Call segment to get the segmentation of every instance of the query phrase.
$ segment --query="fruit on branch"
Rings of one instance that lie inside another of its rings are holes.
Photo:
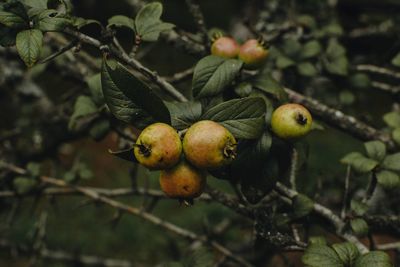
[[[177,164],[180,159],[182,151],[182,143],[176,130],[169,125],[164,123],[154,123],[145,128],[138,137],[134,150],[135,157],[141,164],[150,169],[155,170],[170,168]]]
[[[295,139],[303,136],[307,134],[311,129],[312,121],[312,117],[309,111],[303,106],[298,104],[291,103],[289,104],[285,104],[280,106],[273,112],[271,120],[271,127],[275,135],[283,139]]]
[[[237,143],[233,135],[224,127],[220,124],[209,120],[204,120],[196,123],[191,126],[186,133],[183,139],[183,149],[186,159],[195,166],[201,169],[215,169],[231,163],[235,159]]]
[[[238,56],[239,50],[239,46],[237,42],[232,38],[228,37],[218,37],[213,42],[211,48],[211,54],[217,56],[219,56],[225,58],[235,58]]]
[[[243,61],[244,63],[244,67],[248,69],[255,69],[259,68],[264,64],[269,53],[268,49],[266,45],[263,41],[261,41],[254,39],[250,39],[245,42],[245,43],[241,45],[239,52],[239,59]]]
[[[190,200],[197,197],[201,195],[203,191],[206,184],[206,176],[205,172],[198,169],[193,166],[184,160],[183,160],[172,168],[161,171],[159,180],[161,189],[168,197],[181,199],[185,199]]]

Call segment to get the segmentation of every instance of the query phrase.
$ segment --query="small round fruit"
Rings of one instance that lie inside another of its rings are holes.
[[[217,56],[219,56],[225,58],[235,58],[238,56],[239,50],[239,46],[236,41],[232,38],[228,37],[220,37],[214,41],[211,47],[211,54]]]
[[[191,126],[186,133],[183,139],[183,149],[186,159],[195,166],[201,169],[215,169],[231,163],[236,156],[236,151],[237,143],[233,135],[223,126],[213,121],[208,120],[204,120],[196,123]]]
[[[255,39],[250,39],[241,45],[239,52],[239,59],[241,59],[244,63],[244,67],[248,69],[256,69],[260,67],[264,64],[269,53],[268,49],[264,46],[264,44]]]
[[[187,199],[192,199],[197,197],[201,195],[203,191],[206,184],[206,177],[205,173],[197,169],[185,161],[183,160],[173,168],[161,171],[159,180],[161,189],[167,196],[172,198]]]
[[[282,105],[275,110],[272,115],[271,122],[271,127],[273,132],[279,137],[283,139],[295,139],[303,136],[307,134],[311,129],[312,121],[312,117],[310,113],[306,108],[301,105],[292,103]]]
[[[148,168],[153,170],[170,168],[177,164],[181,156],[182,150],[182,144],[179,136],[176,130],[169,125],[164,123],[154,123],[145,128],[138,137],[134,150],[135,157],[141,164]]]

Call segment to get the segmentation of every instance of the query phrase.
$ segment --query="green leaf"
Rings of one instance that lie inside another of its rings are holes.
[[[23,0],[22,2],[27,6],[38,9],[47,9],[47,6],[48,0]]]
[[[158,2],[154,2],[144,6],[138,13],[135,19],[135,25],[136,33],[140,36],[143,41],[149,41],[149,42],[157,40],[161,32],[169,31],[175,26],[170,23],[165,23],[160,20],[161,15],[163,10],[162,4]]]
[[[394,66],[399,67],[400,67],[400,53],[398,53],[392,60],[391,62]]]
[[[216,95],[222,92],[226,87],[230,85],[239,72],[242,66],[243,62],[239,60],[235,59],[225,59],[221,57],[211,55],[204,58],[199,61],[195,67],[194,71],[193,80],[193,92],[194,96],[198,98],[203,97]]]
[[[28,170],[29,174],[33,176],[34,177],[36,177],[40,175],[40,173],[41,165],[39,163],[33,162],[31,162],[27,164],[26,169]]]
[[[374,169],[378,164],[378,162],[372,159],[366,158],[365,156],[358,152],[351,152],[341,159],[341,163],[345,164],[349,164],[354,170],[360,173],[366,173]]]
[[[348,242],[343,242],[345,243],[341,243],[333,244],[332,247],[334,249],[341,260],[345,265],[346,266],[353,266],[356,260],[360,254],[359,251],[356,246],[352,243]]]
[[[35,19],[36,23],[36,28],[37,28],[44,32],[58,31],[62,31],[65,27],[72,24],[71,20],[67,18],[62,14],[60,14],[57,10],[49,9],[50,10],[45,10],[39,13]]]
[[[136,127],[143,128],[156,121],[171,124],[170,114],[167,108],[161,99],[145,84],[119,63],[113,68],[112,68],[105,59],[103,62],[101,78],[104,97],[107,105],[116,118],[129,123],[134,123]]]
[[[266,107],[263,99],[256,97],[247,97],[249,98],[235,99],[221,103],[211,108],[203,114],[202,119],[212,120],[220,123],[228,129],[236,138],[243,139],[254,139],[259,137],[262,133],[264,129],[264,116],[266,111]]]
[[[312,40],[303,45],[301,52],[301,58],[303,59],[312,58],[320,54],[322,49],[322,48],[319,42],[315,40]]]
[[[294,214],[296,218],[300,218],[306,216],[310,213],[311,213],[314,207],[314,202],[308,196],[301,194],[299,194],[295,196],[293,200],[293,206]]]
[[[367,152],[368,157],[379,161],[383,160],[386,155],[386,145],[381,141],[372,141],[364,143],[365,148]]]
[[[348,60],[346,56],[346,49],[340,44],[339,43],[336,38],[331,38],[329,41],[328,46],[326,52],[326,57],[323,62],[327,71],[333,74],[339,75],[343,75],[343,76],[348,74]]]
[[[358,201],[354,199],[352,199],[350,205],[351,209],[357,216],[361,216],[365,214],[368,210],[368,208],[369,208],[367,204],[360,201]]]
[[[69,121],[68,128],[71,130],[76,130],[80,127],[76,127],[78,126],[78,120],[85,117],[95,114],[99,111],[98,110],[95,104],[90,97],[86,96],[79,96],[75,102],[73,114],[71,116]]]
[[[0,24],[2,24],[8,27],[15,28],[22,28],[26,26],[27,26],[27,24],[25,20],[21,17],[13,13],[0,10]]]
[[[125,27],[126,27],[133,30],[134,31],[135,29],[134,24],[134,20],[126,16],[121,15],[118,15],[114,16],[109,19],[108,20],[108,26]]]
[[[331,248],[327,246],[321,245],[310,245],[306,250],[303,256],[302,257],[302,261],[306,266],[311,267],[344,267],[344,265],[341,261],[341,260],[335,251]]]
[[[292,66],[296,64],[293,60],[285,56],[278,56],[276,62],[276,64],[277,68],[282,69],[284,69],[288,67]]]
[[[253,89],[252,84],[251,84],[247,82],[243,82],[235,86],[234,90],[237,95],[241,97],[247,97],[252,93]]]
[[[15,189],[18,194],[24,194],[28,193],[34,189],[37,184],[37,182],[35,179],[27,177],[23,177],[22,176],[14,178],[13,183],[13,185]]]
[[[391,189],[398,188],[400,185],[400,180],[399,175],[394,172],[385,170],[381,170],[383,171],[380,171],[376,174],[378,183],[379,184],[384,188],[387,189]]]
[[[399,128],[400,126],[400,112],[394,111],[392,112],[386,113],[383,118],[383,119],[387,125],[393,128]]]
[[[368,75],[364,73],[358,73],[353,75],[349,78],[351,85],[357,88],[367,88],[370,86],[371,82],[371,81]]]
[[[252,83],[254,87],[266,93],[275,97],[278,101],[283,102],[287,101],[288,97],[286,91],[285,91],[283,86],[273,78],[270,74],[266,74],[262,73],[261,75],[257,75],[253,81],[252,79]]]
[[[194,122],[198,121],[201,115],[202,111],[202,107],[200,102],[191,102],[165,102],[170,112],[171,116],[171,124],[174,128],[178,130],[182,130],[190,127]]]
[[[344,76],[348,74],[348,60],[346,56],[339,56],[339,57],[329,60],[324,60],[325,67],[327,71],[333,74],[340,75]]]
[[[400,127],[396,128],[394,131],[393,129],[392,136],[393,140],[399,145],[400,145]]]
[[[297,69],[300,75],[308,77],[312,77],[318,74],[318,72],[314,65],[309,62],[302,62],[297,65]]]
[[[301,52],[302,46],[297,39],[287,39],[284,41],[283,48],[284,54],[288,56],[290,58],[297,58],[299,53]]]
[[[92,96],[93,101],[99,106],[103,104],[104,104],[104,97],[102,89],[101,80],[101,73],[98,73],[87,78],[86,81],[87,84],[89,88],[89,90]]]
[[[22,59],[28,67],[32,67],[36,63],[40,56],[42,48],[43,39],[43,35],[41,31],[36,29],[29,30],[25,30],[18,33],[16,39],[16,46],[18,53]]]
[[[325,246],[327,245],[327,241],[325,237],[323,236],[311,236],[309,239],[309,244],[312,245],[321,245]]]
[[[339,100],[341,104],[346,105],[351,105],[353,104],[355,100],[355,96],[351,91],[347,90],[342,90],[339,95]]]
[[[382,167],[391,170],[396,171],[400,171],[400,152],[398,153],[397,153],[386,156],[384,160],[383,159]]]
[[[91,19],[86,19],[79,17],[73,17],[71,20],[71,26],[76,27],[74,28],[80,29],[85,26],[87,25],[94,24],[99,24],[97,25],[101,26],[101,23],[99,21]]]
[[[362,237],[367,235],[369,231],[369,228],[367,223],[364,219],[358,218],[354,219],[353,218],[350,222],[350,225],[352,230],[357,236]]]
[[[382,251],[372,251],[368,253],[359,257],[356,262],[354,267],[394,267],[392,266],[390,258],[388,254]]]

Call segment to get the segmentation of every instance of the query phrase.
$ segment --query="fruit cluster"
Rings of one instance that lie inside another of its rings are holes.
[[[181,141],[181,137],[175,129],[169,125],[164,123],[155,123],[145,128],[138,138],[134,148],[134,154],[139,163],[152,170],[161,170],[160,175],[160,185],[165,194],[170,197],[189,201],[201,195],[206,184],[206,171],[221,167],[231,163],[236,155],[236,141],[233,135],[223,126],[213,121],[203,120],[192,125],[186,132]]]
[[[223,36],[218,36],[213,37],[213,42],[211,48],[211,54],[217,56],[228,58],[238,58],[244,62],[244,67],[248,69],[257,69],[261,67],[264,63],[269,53],[266,45],[263,41],[255,39],[250,39],[241,45],[238,44],[234,38]]]

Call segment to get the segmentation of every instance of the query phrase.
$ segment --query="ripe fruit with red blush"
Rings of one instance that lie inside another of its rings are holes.
[[[256,69],[260,67],[264,64],[269,53],[268,49],[267,48],[264,43],[259,41],[255,39],[250,39],[241,45],[239,52],[239,59],[243,61],[244,63],[244,67],[248,69]]]
[[[230,59],[231,58],[235,58],[237,57],[239,52],[239,48],[240,48],[238,44],[233,38],[227,37],[219,37],[212,43],[211,50],[211,54],[217,56]]]
[[[154,123],[145,128],[138,137],[134,150],[135,157],[141,164],[150,169],[155,170],[170,168],[177,164],[180,159],[182,151],[182,144],[179,136],[176,130],[169,125],[164,123]]]
[[[237,143],[233,135],[224,127],[220,124],[209,120],[204,120],[196,123],[191,126],[186,133],[183,139],[183,149],[186,159],[195,166],[201,169],[215,169],[231,163],[236,156],[236,151]]]

